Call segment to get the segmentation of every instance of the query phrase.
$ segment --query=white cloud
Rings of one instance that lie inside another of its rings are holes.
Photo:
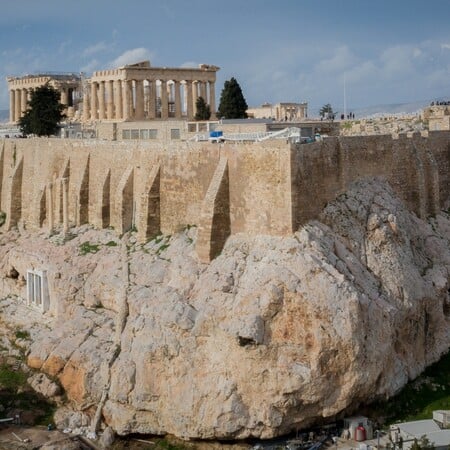
[[[102,68],[100,63],[97,59],[93,59],[90,61],[82,67],[80,68],[81,72],[84,72],[89,74],[96,70],[100,70]]]
[[[442,44],[441,45],[441,49],[443,49],[450,50],[450,44],[444,43]]]
[[[357,83],[361,82],[366,83],[371,80],[379,77],[379,69],[374,62],[369,60],[370,61],[365,61],[351,68],[346,73],[346,79],[347,83]]]
[[[148,49],[142,47],[138,48],[132,49],[126,51],[110,63],[109,66],[114,68],[147,60],[151,60],[153,55]]]
[[[328,58],[321,60],[315,67],[315,71],[319,73],[328,72],[337,72],[344,71],[348,69],[354,65],[357,61],[357,57],[353,54],[347,46],[342,46],[335,49],[332,56]]]
[[[102,52],[108,49],[108,45],[103,41],[102,41],[88,47],[83,50],[82,55],[83,56],[88,57],[100,52]]]

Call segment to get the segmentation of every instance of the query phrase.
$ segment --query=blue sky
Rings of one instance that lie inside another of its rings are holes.
[[[9,108],[6,76],[47,71],[84,71],[89,75],[92,71],[149,59],[154,67],[178,67],[205,63],[219,66],[216,94],[218,102],[224,81],[234,76],[240,84],[249,106],[256,106],[264,102],[293,101],[308,101],[312,115],[324,104],[330,102],[336,110],[343,110],[344,78],[346,82],[347,109],[386,103],[399,103],[450,96],[450,0],[333,0],[120,0],[22,0],[4,1],[0,2],[0,102],[0,110]]]

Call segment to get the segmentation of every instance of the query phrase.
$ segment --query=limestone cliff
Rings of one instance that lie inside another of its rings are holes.
[[[101,410],[103,422],[121,434],[134,433],[174,434],[181,437],[204,438],[272,437],[356,407],[360,403],[392,395],[450,348],[450,215],[445,211],[425,221],[408,212],[386,184],[376,180],[357,184],[326,207],[319,221],[310,222],[289,238],[236,234],[228,239],[222,253],[208,265],[200,263],[195,253],[196,228],[191,228],[172,236],[159,236],[141,247],[130,234],[119,240],[112,231],[81,227],[68,237],[30,234],[25,231],[0,234],[0,291],[2,299],[2,320],[28,327],[32,340],[27,359],[29,365],[59,379],[73,408],[91,417]],[[29,312],[17,296],[25,297],[24,274],[29,267],[44,267],[48,270],[52,316]]]

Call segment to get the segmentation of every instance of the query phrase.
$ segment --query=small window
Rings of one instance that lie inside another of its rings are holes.
[[[179,139],[180,139],[180,129],[171,129],[171,138],[172,140]]]
[[[130,130],[122,130],[122,138],[125,140],[130,139]]]
[[[197,132],[197,124],[195,123],[189,123],[188,126],[188,132]]]
[[[33,307],[38,309],[42,312],[46,312],[49,308],[49,298],[47,276],[46,271],[27,270],[27,302],[28,306]]]
[[[139,130],[137,129],[133,129],[131,130],[131,134],[130,138],[133,139],[139,139]]]
[[[149,139],[149,130],[147,129],[141,129],[140,132],[140,139]]]
[[[198,128],[199,132],[206,132],[207,130],[207,123],[203,122],[198,124],[199,126]]]
[[[158,130],[156,129],[150,129],[148,130],[149,132],[149,138],[152,139],[157,139]]]

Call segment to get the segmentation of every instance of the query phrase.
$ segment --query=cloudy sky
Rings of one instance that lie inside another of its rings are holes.
[[[293,101],[308,101],[311,114],[330,101],[336,110],[343,110],[345,79],[348,109],[387,103],[402,103],[450,96],[450,0],[197,0],[9,0],[0,2],[0,97],[0,110],[9,108],[6,76],[49,71],[84,72],[89,76],[92,71],[150,59],[152,66],[165,67],[197,66],[200,62],[220,66],[216,94],[218,99],[224,81],[234,76],[240,83],[249,106],[256,106],[264,102]]]

